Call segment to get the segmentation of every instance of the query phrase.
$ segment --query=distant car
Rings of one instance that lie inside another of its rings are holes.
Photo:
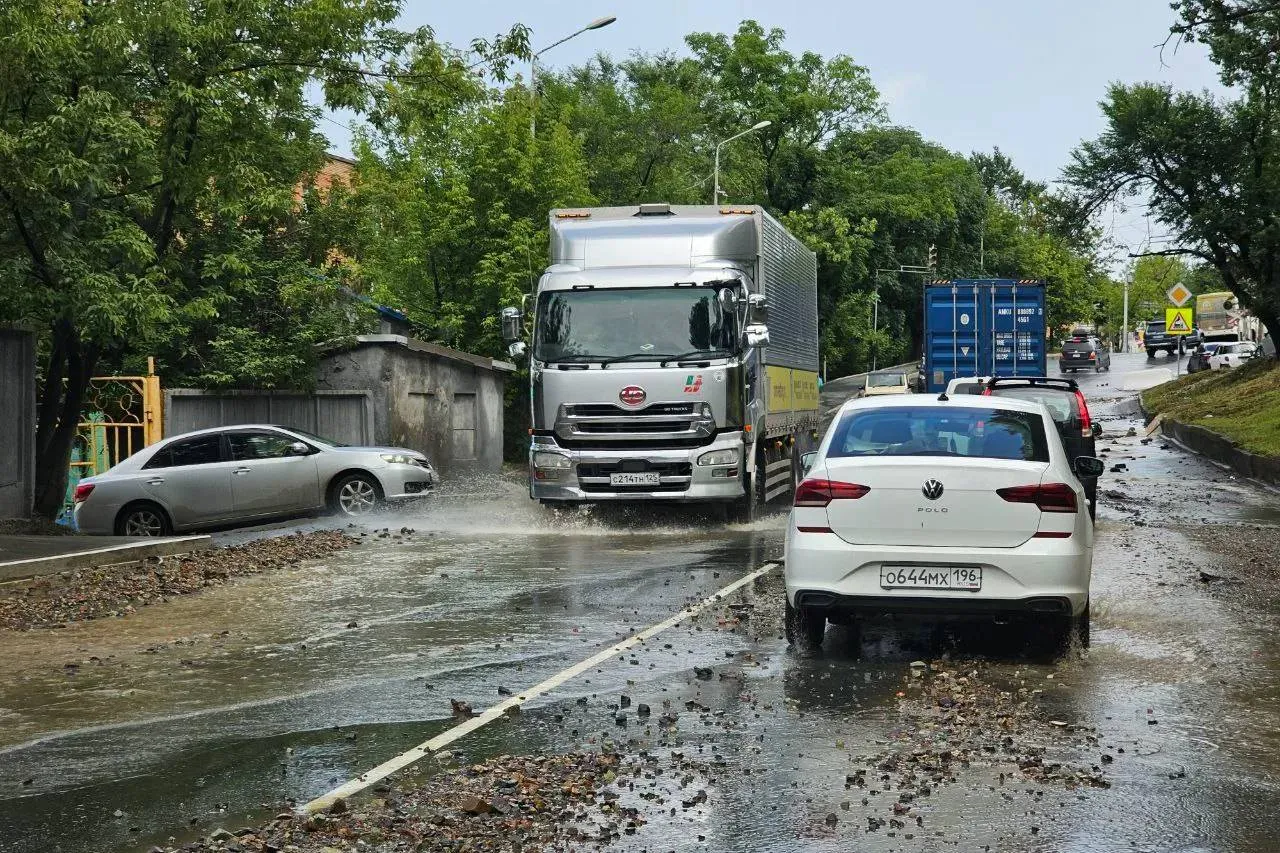
[[[1224,346],[1226,342],[1216,341],[1204,342],[1189,357],[1187,363],[1187,372],[1192,373],[1210,369],[1209,360],[1219,347]]]
[[[906,373],[886,372],[873,372],[868,375],[866,385],[860,396],[865,397],[902,394],[910,394],[911,390]]]
[[[1201,335],[1198,328],[1193,327],[1190,333],[1182,336],[1169,334],[1164,321],[1151,321],[1146,323],[1145,332],[1143,340],[1148,359],[1153,359],[1156,353],[1163,350],[1168,356],[1172,357],[1180,351],[1187,352],[1195,349],[1202,341]]]
[[[177,531],[250,522],[329,509],[342,515],[357,516],[370,512],[383,502],[419,497],[429,492],[439,479],[427,458],[417,451],[393,447],[351,447],[301,430],[271,425],[241,425],[204,430],[180,435],[143,449],[102,474],[81,480],[74,491],[74,514],[77,527],[83,533],[140,536],[164,536]]]
[[[885,398],[850,401],[843,406],[816,453],[806,454],[807,474],[796,491],[785,539],[785,628],[788,639],[800,648],[821,645],[828,620],[855,626],[863,614],[908,613],[995,618],[1022,617],[1059,644],[1078,631],[1082,644],[1088,644],[1090,585],[1094,529],[1081,509],[1087,497],[1072,468],[1097,475],[1105,466],[1096,458],[1070,460],[1044,403],[1013,398],[919,395],[909,398]]]
[[[969,394],[980,395],[984,393],[987,384],[992,377],[955,377],[948,383],[945,393],[948,397],[959,395]]]
[[[1074,334],[1063,342],[1059,362],[1059,368],[1062,373],[1074,372],[1082,369],[1095,371],[1110,370],[1111,364],[1111,350],[1098,338],[1090,334]]]
[[[1232,368],[1258,357],[1261,352],[1260,348],[1257,344],[1250,342],[1238,342],[1219,345],[1213,354],[1208,359],[1208,365],[1210,370],[1222,370]]]
[[[985,394],[1003,397],[1013,397],[1042,403],[1049,409],[1070,459],[1081,457],[1094,457],[1096,453],[1096,439],[1101,433],[1101,426],[1092,420],[1085,397],[1075,380],[1060,378],[1012,378],[996,377],[989,382]],[[1091,519],[1096,516],[1097,478],[1081,473],[1080,478],[1088,498],[1088,510]]]

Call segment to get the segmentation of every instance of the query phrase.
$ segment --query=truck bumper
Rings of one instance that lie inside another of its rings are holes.
[[[743,496],[743,432],[719,434],[711,444],[695,448],[667,449],[602,449],[578,450],[561,447],[550,437],[536,436],[530,450],[530,497],[543,501],[592,502],[630,501],[701,502],[729,501]],[[610,474],[623,473],[658,474],[659,485],[611,485]],[[736,461],[728,465],[704,466],[698,464],[698,459],[708,453],[724,450],[736,451]],[[569,458],[569,468],[539,467],[533,462],[539,453],[553,453]]]

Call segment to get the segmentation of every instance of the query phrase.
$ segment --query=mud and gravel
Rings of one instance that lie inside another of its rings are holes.
[[[14,630],[61,627],[69,623],[107,617],[124,617],[143,607],[165,602],[176,596],[193,594],[212,586],[225,584],[238,577],[269,572],[347,549],[360,541],[340,531],[319,531],[259,540],[245,545],[221,548],[191,554],[67,572],[0,588],[0,628]]]

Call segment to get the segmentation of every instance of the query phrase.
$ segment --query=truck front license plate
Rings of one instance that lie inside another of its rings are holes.
[[[660,486],[660,475],[656,472],[638,472],[636,473],[610,473],[610,485],[615,486]]]
[[[982,585],[982,569],[978,567],[954,567],[883,565],[880,571],[880,586],[886,589],[933,589],[979,591]]]

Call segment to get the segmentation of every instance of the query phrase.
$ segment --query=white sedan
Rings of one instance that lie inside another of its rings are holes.
[[[856,626],[859,614],[906,613],[995,617],[1026,616],[1062,644],[1077,632],[1083,645],[1088,643],[1090,585],[1094,532],[1079,476],[1097,476],[1105,465],[1091,456],[1069,461],[1049,411],[1041,403],[1003,397],[917,395],[846,402],[816,453],[806,455],[807,473],[796,492],[785,541],[786,633],[793,644],[810,647],[821,644],[829,617]]]
[[[1258,345],[1251,342],[1238,342],[1219,345],[1208,360],[1210,370],[1223,370],[1238,366],[1257,357],[1261,353]]]
[[[385,501],[422,497],[439,481],[425,455],[410,449],[390,447],[351,447],[293,428],[270,425],[241,425],[209,429],[176,436],[139,451],[102,474],[79,481],[74,492],[74,515],[77,527],[83,533],[140,536],[169,535],[175,531],[246,523],[328,509],[342,515],[361,516]]]

